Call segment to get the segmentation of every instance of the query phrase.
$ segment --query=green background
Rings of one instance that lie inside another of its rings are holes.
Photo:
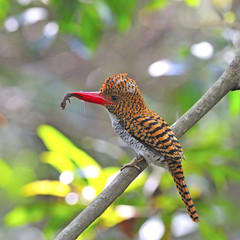
[[[76,215],[90,203],[92,198],[101,192],[109,178],[118,172],[121,166],[133,158],[134,152],[123,144],[112,130],[108,115],[100,105],[84,104],[74,98],[64,111],[60,107],[60,103],[65,93],[78,90],[97,91],[108,76],[126,72],[138,82],[147,105],[162,116],[170,125],[183,114],[211,87],[231,61],[240,43],[239,19],[240,5],[238,0],[214,0],[210,1],[190,0],[181,1],[159,0],[148,1],[140,0],[125,1],[101,0],[70,1],[58,0],[0,0],[0,171],[0,239],[53,239]],[[106,212],[81,235],[78,239],[146,239],[143,235],[144,226],[148,226],[149,239],[240,239],[239,227],[240,223],[240,162],[240,94],[236,91],[230,93],[180,139],[187,159],[183,163],[187,183],[201,220],[198,225],[192,223],[177,192],[170,175],[159,168],[149,167]],[[171,68],[160,76],[154,77],[148,71],[150,64],[160,60],[167,60]],[[201,58],[193,54],[192,46],[207,41],[213,48],[213,54],[206,58]],[[75,177],[71,183],[64,183],[58,178],[68,171]],[[155,225],[147,224],[152,220],[164,229],[162,234],[151,235]],[[66,202],[67,196],[73,196],[78,200],[72,203]]]

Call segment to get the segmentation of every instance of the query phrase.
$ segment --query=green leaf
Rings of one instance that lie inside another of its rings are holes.
[[[116,211],[114,206],[112,205],[110,206],[106,209],[106,210],[101,216],[101,223],[103,220],[103,224],[108,227],[111,227],[123,221],[124,219],[123,217],[119,216],[119,215]]]
[[[61,173],[68,170],[73,172],[75,168],[75,166],[71,160],[72,159],[70,159],[64,155],[60,154],[56,152],[43,152],[42,154],[41,152],[40,159],[43,161],[41,162],[47,163],[54,167],[56,169]]]
[[[101,37],[102,25],[102,23],[99,15],[94,5],[86,4],[82,5],[82,9],[81,13],[79,17],[80,18],[78,31],[77,29],[78,34],[85,45],[91,49],[95,49],[99,42]]]
[[[165,172],[162,176],[161,178],[160,185],[161,189],[164,191],[165,191],[174,185],[174,182],[172,177],[170,173],[169,175],[169,172]]]
[[[59,27],[61,32],[66,33],[79,38],[90,50],[95,50],[99,42],[101,37],[102,28],[102,21],[96,8],[97,7],[95,3],[86,4],[79,1],[52,0],[51,1],[51,5],[55,8],[56,14],[58,18]]]
[[[101,171],[101,168],[97,162],[90,156],[85,152],[79,149],[67,138],[61,133],[53,127],[48,125],[41,125],[38,129],[37,131],[39,136],[42,140],[48,149],[61,155],[72,160],[79,168],[85,168],[91,166],[93,166],[99,170],[97,171]],[[67,164],[68,164],[69,167],[69,161]]]
[[[8,189],[9,187],[10,182],[11,182],[13,177],[13,173],[11,169],[4,161],[0,159],[0,170],[1,176],[0,187]]]
[[[179,207],[179,203],[181,203],[180,200],[181,202],[180,198],[177,198],[177,202],[176,200],[176,196],[164,195],[163,194],[158,196],[155,199],[157,206],[166,211],[171,212],[175,210]]]
[[[125,191],[126,192],[130,192],[137,189],[138,188],[142,187],[146,181],[148,177],[147,173],[146,172],[142,172],[129,186]]]
[[[9,2],[11,1],[5,0],[0,0],[0,20],[1,22],[5,19],[8,14],[9,6],[10,6]]]
[[[5,223],[10,226],[20,226],[30,222],[38,222],[43,218],[45,214],[43,210],[39,207],[33,205],[28,207],[18,206],[16,207],[5,216]]]
[[[69,206],[66,203],[58,201],[49,201],[48,198],[46,202],[42,204],[38,204],[44,212],[44,224],[44,229],[43,229],[46,239],[54,239],[55,236],[56,238],[56,234],[66,226],[66,223],[69,223],[82,209],[87,207],[79,204]]]
[[[149,11],[155,11],[161,9],[162,9],[168,5],[169,1],[167,0],[153,0],[149,2],[148,2],[145,7],[144,9],[145,9]]]
[[[224,169],[219,166],[217,168],[213,166],[212,166],[208,168],[209,173],[210,172],[212,179],[217,187],[220,189],[226,184],[226,174],[224,173]]]
[[[115,167],[107,167],[109,168],[104,168],[99,175],[94,178],[89,178],[88,180],[89,186],[93,187],[96,191],[96,195],[100,194],[106,185],[107,183],[107,181],[112,181],[110,180],[114,179],[117,174],[119,170],[119,168]]]
[[[177,55],[179,58],[184,59],[190,56],[191,53],[190,48],[190,47],[186,45],[181,45],[183,46],[180,46],[178,50]]]
[[[19,165],[12,168],[14,177],[14,179],[12,183],[14,183],[14,187],[11,188],[12,191],[14,191],[13,193],[18,195],[22,195],[22,187],[30,182],[35,180],[36,178],[36,174],[34,170],[28,166],[24,165]]]
[[[199,6],[199,5],[201,1],[202,0],[184,0],[187,5],[191,7],[195,7]]]
[[[224,172],[226,176],[227,177],[229,178],[227,179],[238,181],[236,182],[240,182],[240,179],[239,168],[235,168],[228,166],[222,166]]]
[[[227,238],[226,236],[221,229],[214,228],[212,225],[207,223],[203,221],[201,221],[201,223],[199,225],[201,234],[202,234],[204,239],[209,240],[217,239],[220,240],[226,240]]]
[[[59,181],[49,180],[42,180],[40,181],[35,181],[28,184],[24,186],[23,191],[26,197],[27,196],[44,195],[48,195],[60,197],[65,197],[71,190],[70,186]]]
[[[235,91],[236,92],[230,92],[229,95],[229,101],[230,113],[233,115],[238,115],[240,112],[240,93]]]
[[[224,21],[229,24],[231,24],[235,22],[237,18],[237,15],[232,11],[227,11],[224,15]]]
[[[121,31],[125,31],[128,30],[131,25],[133,16],[133,12],[135,8],[138,1],[137,0],[133,0],[129,1],[123,0],[114,1],[110,0],[104,0],[107,5],[114,15],[116,19],[118,29]]]

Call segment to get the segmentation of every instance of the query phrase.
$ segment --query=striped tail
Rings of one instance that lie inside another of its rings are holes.
[[[182,199],[184,203],[189,215],[194,222],[199,222],[199,217],[193,202],[190,195],[188,188],[185,182],[182,165],[179,163],[175,161],[170,160],[169,162],[168,160],[168,166],[171,174],[172,174],[175,184]]]

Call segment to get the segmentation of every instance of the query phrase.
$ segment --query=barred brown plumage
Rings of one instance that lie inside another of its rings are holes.
[[[165,120],[146,106],[135,80],[128,78],[126,73],[108,77],[103,84],[99,92],[73,92],[67,94],[62,103],[62,107],[64,108],[68,99],[73,96],[85,101],[103,105],[108,110],[112,123],[113,128],[118,135],[132,148],[133,148],[138,156],[143,156],[149,164],[153,164],[168,169],[174,180],[175,184],[182,199],[192,220],[199,223],[199,218],[185,182],[181,161],[185,158],[183,150],[177,138]],[[128,164],[125,164],[122,169],[128,166],[136,166],[136,163],[133,161]]]
[[[169,169],[171,174],[172,174],[175,184],[182,199],[185,205],[189,215],[193,221],[198,222],[199,222],[199,217],[198,215],[190,194],[184,178],[183,169],[181,163],[177,163],[172,161],[173,160],[169,160],[168,163]]]

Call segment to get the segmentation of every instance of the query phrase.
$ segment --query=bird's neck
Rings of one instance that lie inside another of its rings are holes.
[[[146,107],[139,109],[130,109],[127,111],[121,112],[117,112],[109,111],[107,108],[107,111],[109,114],[111,121],[117,123],[124,125],[126,124],[126,122],[130,121],[138,116],[142,115],[146,116],[147,115],[151,115],[151,113],[152,111]]]

